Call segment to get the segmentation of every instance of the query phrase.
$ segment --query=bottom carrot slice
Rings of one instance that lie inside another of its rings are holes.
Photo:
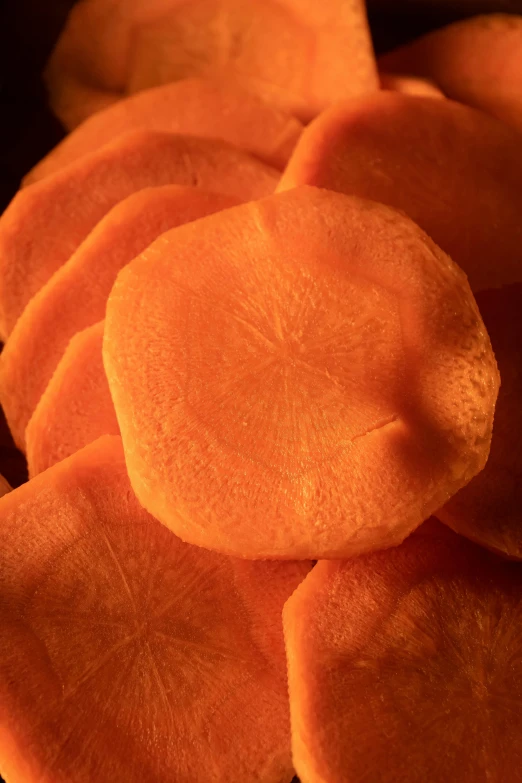
[[[287,649],[294,765],[302,783],[449,783],[519,783],[522,748],[522,566],[517,563],[507,563],[442,527],[440,536],[433,528],[425,535],[414,534],[399,547],[344,562],[320,562],[287,602],[283,614]]]
[[[254,563],[236,560],[184,544],[145,512],[134,497],[127,478],[120,439],[107,436],[0,499],[0,769],[10,783],[122,783],[188,781],[288,783],[292,777],[285,657],[281,618],[283,604],[309,570],[309,563]]]

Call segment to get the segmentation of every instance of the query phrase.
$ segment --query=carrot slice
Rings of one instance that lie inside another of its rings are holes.
[[[29,476],[34,476],[75,453],[104,435],[119,435],[119,430],[102,360],[102,346],[104,326],[103,321],[80,332],[72,338],[30,420],[26,431],[27,457]]]
[[[69,128],[82,116],[82,84],[106,94],[108,99],[193,76],[217,75],[225,81],[240,79],[275,104],[307,120],[334,101],[378,89],[378,77],[363,0],[329,0],[319,3],[314,0],[197,0],[153,3],[148,0],[110,2],[106,0],[83,0],[74,7],[46,70],[46,78],[54,110]]]
[[[476,298],[491,339],[502,379],[495,415],[491,451],[485,469],[451,499],[436,515],[456,531],[483,545],[517,559],[522,559],[522,451],[521,444],[522,422],[522,285],[515,285],[496,290],[481,292]]]
[[[431,79],[439,86],[448,97],[491,114],[500,120],[522,131],[522,17],[509,14],[489,14],[466,19],[434,31],[382,57],[379,65],[385,70],[399,70]]]
[[[46,156],[24,179],[26,185],[46,176],[130,130],[154,130],[221,139],[244,149],[278,168],[284,168],[303,127],[297,119],[265,102],[258,96],[238,84],[226,83],[216,79],[204,79],[192,78],[145,91],[119,102],[89,118]]]
[[[108,301],[103,357],[122,435],[131,483],[144,507],[188,542],[247,557],[339,557],[399,542],[485,465],[499,378],[487,334],[463,273],[410,220],[385,206],[306,187],[233,208],[166,233],[120,273]]]
[[[431,81],[427,79],[408,75],[389,73],[379,73],[381,89],[393,91],[406,94],[440,98],[445,97],[441,90]]]
[[[281,191],[304,183],[329,188],[382,202],[406,212],[467,273],[473,291],[522,280],[521,250],[522,244],[522,160],[519,134],[485,114],[449,101],[382,91],[379,94],[341,105],[326,112],[307,128],[298,144],[279,185]]]
[[[4,496],[6,494],[11,491],[11,487],[5,478],[1,475],[0,476],[0,497]]]
[[[104,318],[107,299],[118,272],[164,231],[238,203],[233,197],[189,187],[172,185],[156,188],[147,188],[135,193],[115,206],[96,226],[67,262],[47,281],[26,306],[11,333],[0,362],[0,398],[12,433],[19,447],[24,451],[26,426],[70,340],[76,333]]]
[[[221,141],[148,131],[133,131],[74,163],[54,175],[19,192],[0,220],[0,333],[3,338],[10,334],[17,319],[30,299],[62,264],[68,259],[91,230],[114,205],[133,193],[146,187],[170,184],[195,185],[207,190],[215,190],[242,200],[261,197],[274,191],[279,175],[277,171],[241,150]]]
[[[492,781],[515,783],[519,780],[519,760],[522,749],[522,668],[521,664],[522,574],[520,564],[506,563],[447,530],[438,537],[433,530],[427,535],[413,535],[399,547],[343,562],[319,562],[286,604],[283,613],[288,662],[293,758],[302,783],[397,783],[432,783]]]
[[[214,781],[278,783],[292,779],[285,656],[281,618],[282,605],[311,568],[308,563],[255,563],[237,560],[185,545],[143,510],[130,489],[119,438],[106,437],[69,458],[3,498],[0,504],[0,726],[0,766],[9,783],[90,783],[95,780],[126,781]]]

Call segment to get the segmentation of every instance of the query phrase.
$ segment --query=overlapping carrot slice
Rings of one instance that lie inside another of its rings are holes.
[[[103,438],[0,500],[0,769],[11,783],[91,783],[95,780],[126,781],[189,781],[287,783],[292,777],[286,673],[281,617],[282,605],[311,568],[307,563],[256,563],[236,560],[184,544],[143,510],[130,489],[119,438]]]
[[[483,467],[487,455],[499,378],[488,338],[464,275],[410,219],[384,206],[318,189],[304,187],[231,209],[165,234],[120,273],[108,302],[103,357],[122,435],[130,478],[140,502],[185,541],[246,557],[338,557],[398,543]]]
[[[382,57],[380,61],[381,67],[386,70],[396,70],[428,78],[434,81],[448,97],[487,112],[517,129],[522,131],[522,17],[510,14],[487,14],[466,19],[436,30]]]
[[[78,332],[104,318],[107,298],[118,272],[164,231],[236,204],[239,200],[230,196],[206,192],[199,188],[168,185],[156,188],[146,188],[130,196],[111,209],[68,260],[33,297],[18,320],[9,338],[0,362],[0,396],[11,431],[20,448],[25,449],[25,428],[71,338]]]
[[[136,131],[131,132],[67,167],[62,171],[19,192],[0,219],[0,335],[3,339],[10,334],[17,319],[30,299],[71,255],[94,227],[115,204],[142,188],[170,184],[197,186],[231,195],[241,200],[261,197],[272,192],[278,180],[278,172],[247,153],[222,141],[155,132]]]
[[[495,413],[491,451],[485,469],[452,498],[446,506],[437,512],[437,516],[455,530],[485,546],[517,559],[522,559],[522,285],[511,285],[498,290],[484,291],[477,295],[477,301],[486,326],[490,335],[501,377],[501,385]]]
[[[320,562],[288,601],[283,612],[288,661],[294,765],[302,783],[428,783],[495,781],[518,783],[522,741],[522,569],[520,564],[506,563],[447,530],[439,536],[433,528],[427,535],[414,535],[397,548],[342,562]]]
[[[522,188],[522,157],[520,153],[520,134],[482,113],[454,102],[382,91],[377,95],[346,103],[324,113],[303,133],[279,185],[280,190],[306,184],[329,188],[382,202],[404,211],[467,272],[473,291],[522,280]]]

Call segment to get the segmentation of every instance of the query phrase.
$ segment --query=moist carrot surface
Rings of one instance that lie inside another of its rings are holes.
[[[142,509],[129,486],[119,438],[103,438],[0,500],[0,769],[10,783],[87,783],[97,780],[161,783],[166,780],[288,783],[292,777],[285,656],[281,620],[282,605],[311,568],[308,563],[246,563],[184,544]]]
[[[30,420],[26,430],[27,459],[30,478],[73,454],[104,435],[119,435],[119,429],[102,361],[102,346],[104,322],[100,322],[76,334],[71,340],[40,400]]]
[[[488,451],[499,377],[487,335],[464,275],[410,219],[384,206],[308,186],[224,211],[163,235],[120,273],[108,301],[104,345],[104,362],[123,440],[130,480],[141,503],[185,541],[239,556],[287,558],[339,557],[398,543],[483,467]]]
[[[272,193],[279,178],[278,172],[247,153],[222,141],[148,131],[135,131],[127,134],[42,181],[20,191],[0,219],[0,336],[4,338],[10,334],[16,321],[31,298],[72,254],[87,235],[112,207],[133,193],[146,187],[173,184],[201,187],[206,190],[216,190],[244,201]]]
[[[433,528],[425,535],[413,535],[397,548],[345,561],[319,562],[286,604],[283,613],[288,662],[293,758],[301,783],[392,783],[503,782],[519,783],[522,748],[522,674],[521,655],[522,569],[519,563],[506,563],[446,529],[439,537]]]
[[[308,127],[301,137],[278,187],[281,191],[305,183],[380,201],[403,211],[424,229],[434,241],[458,263],[468,276],[473,291],[522,280],[522,157],[520,153],[520,134],[483,113],[450,101],[382,91],[378,94],[342,104],[324,113]]]
[[[431,81],[425,78],[385,72],[380,72],[379,77],[381,89],[412,95],[420,95],[428,97],[444,98],[445,97],[441,90]]]
[[[103,217],[65,264],[61,266],[34,296],[18,319],[0,359],[0,397],[13,435],[20,448],[25,449],[25,428],[71,338],[78,332],[104,318],[107,298],[118,272],[164,231],[238,203],[238,199],[226,195],[211,193],[199,188],[168,185],[156,188],[145,188],[121,201]]]
[[[490,336],[501,376],[501,385],[495,413],[491,450],[485,469],[437,512],[437,516],[458,532],[485,546],[517,559],[522,559],[522,449],[521,445],[522,423],[522,285],[511,285],[498,290],[484,291],[477,295],[477,302]]]

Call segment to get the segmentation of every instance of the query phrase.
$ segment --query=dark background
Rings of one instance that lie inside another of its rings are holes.
[[[47,108],[45,92],[40,78],[40,74],[68,12],[76,0],[0,0],[0,214],[14,194],[23,175],[64,136],[63,129]],[[462,18],[493,11],[522,14],[522,0],[367,0],[368,12],[376,52],[379,54],[422,34]],[[14,449],[4,422],[0,415],[0,457],[7,480],[15,486],[25,479],[24,460]]]

